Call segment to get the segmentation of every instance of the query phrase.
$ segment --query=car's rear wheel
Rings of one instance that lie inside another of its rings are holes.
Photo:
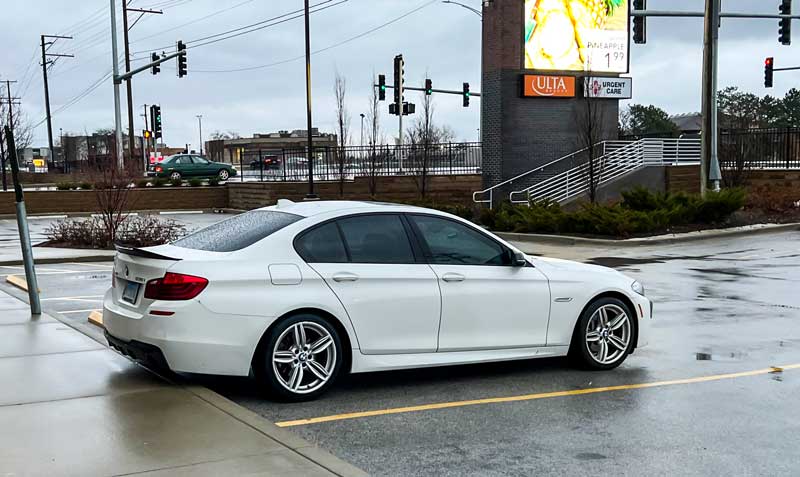
[[[228,170],[224,169],[223,169],[219,171],[218,176],[220,180],[225,181],[230,177],[230,174]]]
[[[632,350],[634,333],[634,315],[623,301],[612,297],[605,297],[595,301],[586,308],[578,321],[573,336],[570,352],[573,358],[585,368],[597,370],[607,370],[615,368],[621,364]]]
[[[170,174],[170,179],[173,180],[181,180],[182,177],[180,172],[175,171]]]
[[[341,367],[343,352],[340,338],[334,327],[323,318],[313,314],[300,314],[285,319],[271,330],[261,351],[260,361],[256,367],[261,379],[266,384],[273,395],[280,399],[288,401],[304,401],[314,399],[326,391],[333,383]]]

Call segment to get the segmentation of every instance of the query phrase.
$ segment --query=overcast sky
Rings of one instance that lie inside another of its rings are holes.
[[[437,88],[460,89],[461,82],[470,82],[474,91],[480,91],[480,18],[465,9],[426,0],[349,0],[312,15],[312,50],[327,49],[313,56],[314,125],[325,131],[334,131],[333,72],[338,69],[348,80],[348,105],[352,118],[352,143],[360,142],[360,114],[366,110],[373,73],[392,74],[392,57],[401,52],[406,57],[406,84],[422,83],[427,71]],[[245,136],[255,133],[305,128],[305,65],[301,58],[304,52],[302,19],[295,19],[252,33],[189,50],[189,76],[178,80],[173,62],[166,64],[160,75],[140,74],[134,79],[135,130],[143,129],[142,104],[162,104],[165,141],[174,146],[190,143],[195,150],[199,141],[196,115],[202,114],[204,136],[216,130],[233,130]],[[34,125],[45,117],[39,43],[41,33],[72,35],[74,40],[60,40],[48,51],[75,54],[75,59],[59,59],[49,76],[54,132],[79,133],[113,127],[113,98],[111,80],[106,80],[77,102],[69,103],[111,71],[109,4],[107,0],[5,0],[0,23],[0,80],[19,80],[12,90],[22,98],[22,109]],[[647,45],[632,45],[631,75],[634,79],[634,102],[658,105],[672,114],[699,110],[702,49],[702,19],[650,19]],[[132,0],[131,7],[163,9],[163,15],[148,15],[131,29],[132,50],[136,59],[148,57],[150,51],[173,50],[174,40],[191,41],[301,9],[303,0]],[[777,41],[777,20],[724,20],[721,32],[720,87],[734,85],[760,95],[769,92],[763,88],[763,60],[774,55],[777,67],[800,64],[795,46],[780,46]],[[458,96],[436,96],[436,121],[453,126],[460,140],[477,140],[479,124],[479,98],[466,110]],[[779,0],[723,0],[723,11],[777,12]],[[704,0],[649,0],[649,9],[703,9]],[[781,96],[795,83],[796,72],[776,73],[773,94]],[[389,138],[396,134],[397,118],[388,115],[388,102],[384,104],[383,128]],[[428,3],[424,8],[372,33],[337,46]],[[48,143],[45,123],[35,129],[34,144],[40,146]],[[247,71],[221,73],[212,71],[272,65]],[[462,0],[479,9],[479,0]],[[406,98],[419,103],[414,93]]]

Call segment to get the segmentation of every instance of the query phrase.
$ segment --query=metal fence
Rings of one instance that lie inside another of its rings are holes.
[[[767,129],[723,130],[720,135],[719,151],[720,165],[724,169],[800,169],[800,128],[771,128]]]
[[[481,174],[481,143],[446,143],[444,144],[391,146],[387,145],[378,146],[318,147],[314,149],[313,160],[314,181],[324,181],[353,180],[357,177],[412,175],[440,175]],[[245,150],[234,165],[240,170],[240,181],[276,181],[295,182],[308,180],[309,169],[307,148],[290,148],[270,149],[266,148],[259,150]]]

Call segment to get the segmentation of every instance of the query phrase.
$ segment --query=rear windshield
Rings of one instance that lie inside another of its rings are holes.
[[[245,213],[200,230],[174,242],[173,245],[184,248],[215,252],[230,252],[243,249],[257,242],[291,224],[301,220],[302,216],[282,212],[257,210]]]

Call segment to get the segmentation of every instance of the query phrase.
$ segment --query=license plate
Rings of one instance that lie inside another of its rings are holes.
[[[139,293],[140,284],[133,282],[128,282],[126,285],[122,295],[123,300],[132,304],[135,303]]]

